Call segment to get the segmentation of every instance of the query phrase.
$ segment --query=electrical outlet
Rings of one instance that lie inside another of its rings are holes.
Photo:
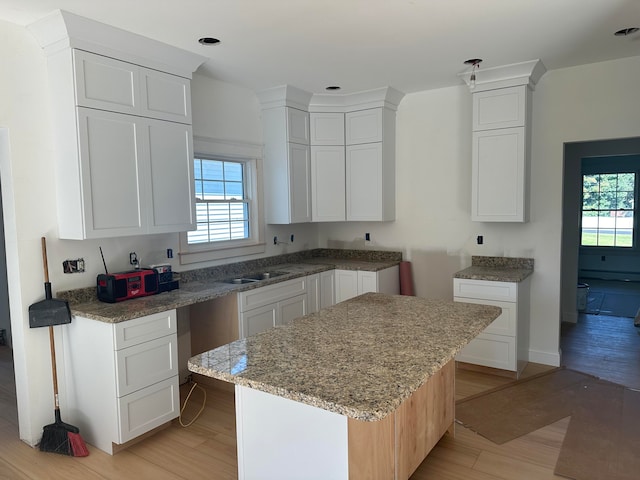
[[[365,233],[365,241],[371,241],[370,234],[371,233]]]
[[[478,235],[477,238],[477,243],[478,245],[482,245],[483,243],[483,237],[482,235]]]
[[[85,264],[84,259],[80,258],[80,259],[71,260],[67,260],[63,261],[63,273],[81,273],[85,271]]]

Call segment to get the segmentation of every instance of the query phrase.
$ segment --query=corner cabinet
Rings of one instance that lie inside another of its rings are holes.
[[[335,269],[335,302],[338,303],[368,292],[376,292],[396,295],[400,293],[399,286],[399,267],[396,266],[377,271],[347,270]]]
[[[114,324],[76,317],[63,331],[64,365],[64,397],[62,401],[66,407],[66,419],[79,427],[86,441],[111,455],[124,448],[126,443],[178,417],[180,408],[178,370],[176,310],[171,310]]]
[[[195,219],[190,84],[189,79],[77,49],[66,49],[49,56],[48,63],[54,110],[58,153],[56,171],[59,237],[66,239],[86,239],[193,230]]]
[[[529,217],[528,199],[529,171],[529,142],[531,91],[527,85],[516,86],[473,93],[472,173],[472,220],[487,222],[527,222]]]
[[[311,167],[309,137],[309,113],[290,107],[280,107],[262,109],[262,120],[265,146],[264,155],[265,211],[267,224],[283,224],[311,222]]]
[[[528,362],[529,340],[529,278],[519,282],[505,282],[454,278],[454,301],[490,305],[502,307],[502,314],[456,355],[456,361],[493,368],[511,372],[517,379]]]

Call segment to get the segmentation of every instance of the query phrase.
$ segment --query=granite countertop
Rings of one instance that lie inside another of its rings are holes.
[[[336,259],[322,254],[328,255],[335,251],[321,250],[318,257],[308,257],[284,256],[284,260],[294,260],[287,263],[275,263],[280,258],[272,257],[266,259],[184,272],[179,275],[180,283],[178,289],[158,294],[115,303],[107,303],[97,300],[95,288],[82,289],[82,293],[75,296],[74,291],[57,292],[56,298],[69,300],[72,315],[83,317],[108,323],[116,323],[217,298],[229,294],[253,289],[276,283],[333,269],[379,271],[399,264],[402,255],[397,252],[377,252],[339,251]],[[275,270],[284,274],[254,283],[238,284],[223,283],[224,279],[240,277],[253,273]]]
[[[500,307],[438,300],[425,300],[417,297],[368,293],[298,319],[293,322],[192,357],[188,363],[189,371],[280,396],[360,420],[375,421],[388,415],[454,357],[456,353],[502,313]]]
[[[472,266],[455,273],[453,278],[465,279],[482,280],[508,282],[520,282],[524,280],[533,273],[534,260],[529,258],[497,257],[472,256]]]

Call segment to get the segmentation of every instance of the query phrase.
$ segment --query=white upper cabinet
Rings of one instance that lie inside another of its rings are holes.
[[[525,223],[529,220],[530,142],[532,93],[534,86],[546,71],[544,65],[538,60],[485,69],[478,76],[475,87],[472,91],[472,184],[471,215],[472,221]],[[459,74],[465,82],[469,83],[469,73]]]
[[[280,224],[302,223],[311,221],[311,163],[309,142],[309,113],[289,107],[275,107],[262,110],[262,116],[265,147],[264,156],[265,210],[267,223]]]
[[[47,56],[56,145],[56,187],[59,238],[82,239],[183,231],[194,228],[195,223],[190,78],[204,57],[64,11],[58,10],[28,26]]]
[[[348,112],[345,117],[346,145],[352,145],[377,142],[382,142],[384,126],[383,121],[383,110],[382,107],[352,112]]]
[[[320,113],[312,112],[310,115],[310,144],[313,146],[345,146],[345,117],[344,113]]]
[[[524,126],[526,121],[527,101],[526,85],[480,92],[473,94],[473,131]]]
[[[317,222],[345,221],[346,216],[345,171],[345,146],[311,146],[311,189],[312,221]]]
[[[531,93],[527,85],[504,88],[473,93],[473,100],[472,167],[472,220],[490,222],[528,222],[528,216],[529,150],[528,141],[530,126],[528,121]]]
[[[191,124],[190,81],[185,78],[145,68],[126,62],[80,50],[73,50],[74,60],[77,105],[116,112]]]

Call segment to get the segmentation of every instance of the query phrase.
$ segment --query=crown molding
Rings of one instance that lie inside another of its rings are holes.
[[[526,85],[533,91],[541,76],[546,72],[546,68],[540,59],[484,69],[480,68],[476,70],[476,87],[471,90],[470,83],[471,70],[457,74],[469,87],[472,92],[476,92],[515,86]]]

